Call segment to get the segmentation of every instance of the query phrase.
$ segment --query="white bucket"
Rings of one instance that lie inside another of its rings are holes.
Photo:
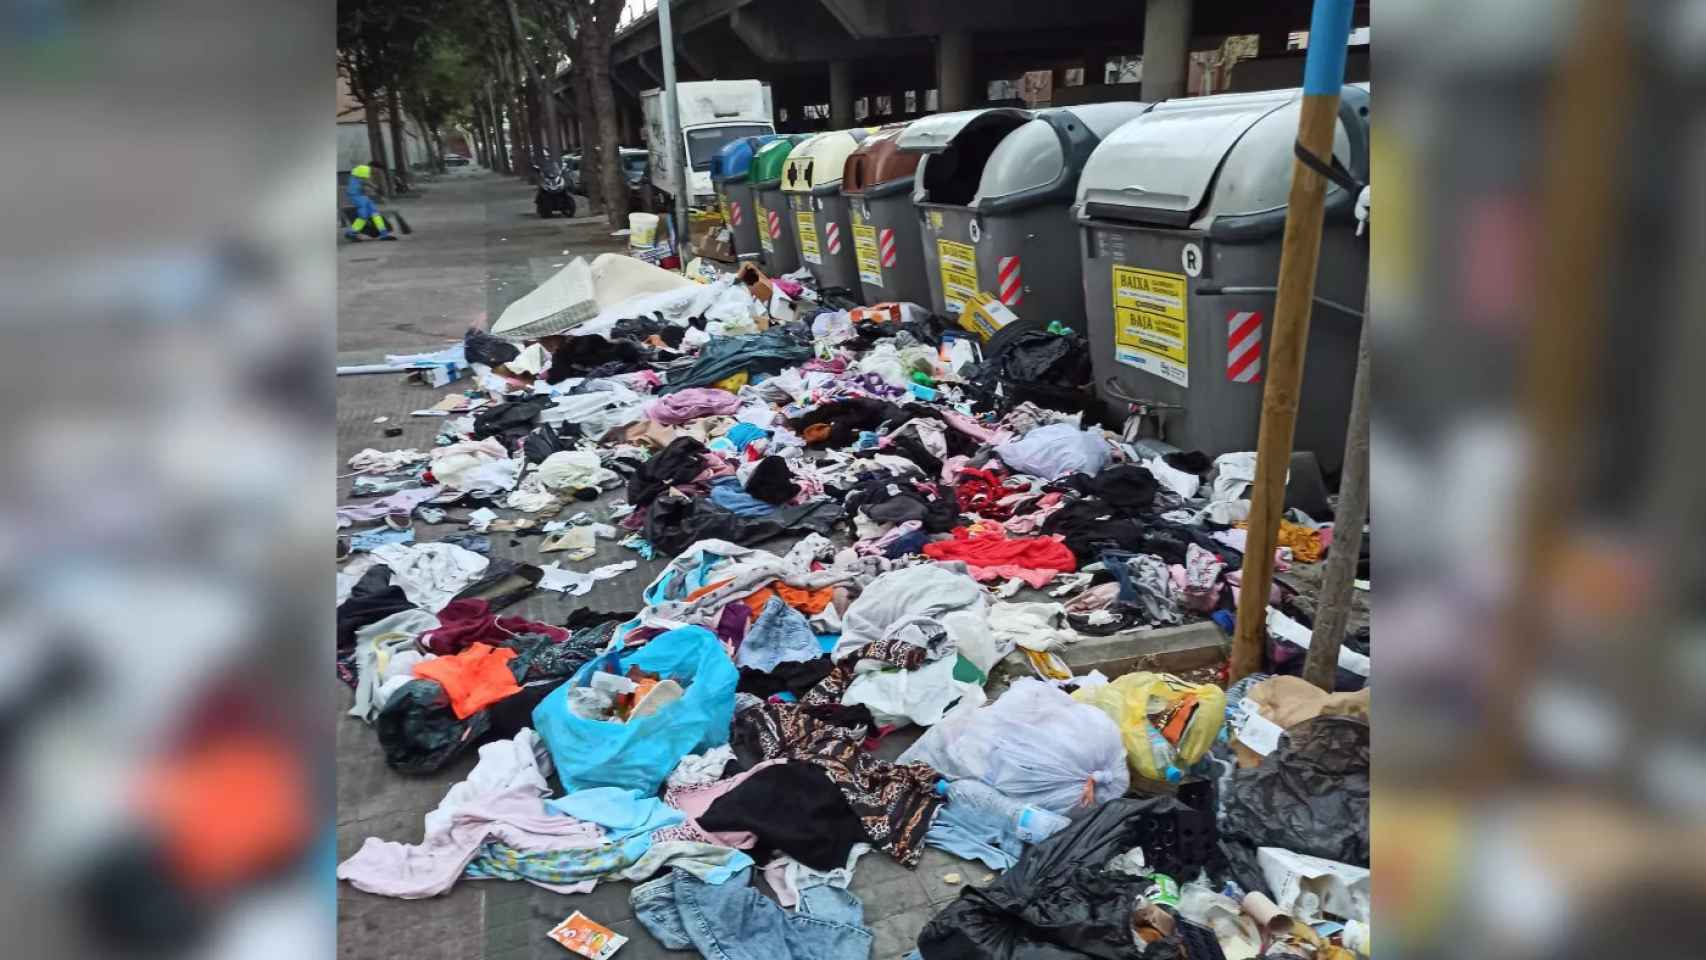
[[[631,248],[650,249],[655,243],[659,219],[657,215],[643,212],[629,213],[629,244]]]

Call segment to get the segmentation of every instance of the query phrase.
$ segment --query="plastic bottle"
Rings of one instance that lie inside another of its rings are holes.
[[[1069,818],[1032,805],[1021,803],[978,780],[964,779],[952,781],[938,781],[936,791],[951,803],[981,811],[996,819],[1005,821],[1016,836],[1025,843],[1038,843],[1070,824]]]
[[[1162,778],[1169,783],[1179,782],[1182,778],[1182,772],[1173,764],[1174,754],[1172,747],[1160,733],[1152,726],[1146,725],[1148,735],[1156,768],[1162,773]]]

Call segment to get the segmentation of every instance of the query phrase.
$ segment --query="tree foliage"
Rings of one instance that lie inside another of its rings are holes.
[[[357,99],[383,107],[390,90],[397,90],[408,111],[436,138],[451,125],[480,126],[492,150],[503,148],[495,138],[493,108],[505,114],[511,143],[536,138],[521,110],[529,112],[554,96],[559,66],[568,59],[576,73],[569,122],[578,126],[588,164],[601,180],[596,193],[612,195],[611,215],[626,217],[626,191],[616,154],[616,106],[610,78],[610,47],[625,0],[338,0],[338,63]],[[558,130],[548,126],[543,130],[545,143],[559,142]],[[552,101],[543,119],[551,117],[562,101]],[[510,19],[512,1],[517,20]]]

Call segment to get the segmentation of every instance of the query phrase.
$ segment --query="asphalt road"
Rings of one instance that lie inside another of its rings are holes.
[[[338,260],[339,321],[337,347],[342,364],[387,353],[422,351],[459,337],[471,325],[484,325],[510,303],[578,255],[590,258],[603,252],[623,249],[625,238],[611,237],[602,215],[584,216],[585,198],[577,198],[577,217],[540,219],[533,206],[534,188],[521,180],[466,166],[422,186],[422,197],[380,202],[381,211],[400,210],[415,232],[395,242],[339,241]]]

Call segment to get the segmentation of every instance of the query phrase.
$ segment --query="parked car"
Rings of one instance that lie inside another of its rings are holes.
[[[447,167],[457,167],[469,165],[472,162],[470,157],[453,152],[446,152],[443,159]]]
[[[635,210],[646,209],[643,202],[645,196],[649,191],[650,158],[647,150],[639,148],[624,148],[620,149],[621,161],[627,185],[630,208]]]

